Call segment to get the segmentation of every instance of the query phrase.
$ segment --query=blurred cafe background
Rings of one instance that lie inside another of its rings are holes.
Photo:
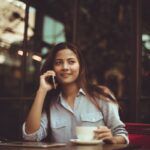
[[[87,62],[90,75],[93,80],[97,84],[108,86],[113,92],[118,100],[121,107],[120,112],[121,117],[124,122],[139,122],[149,124],[150,122],[150,59],[150,1],[148,0],[90,0],[44,0],[40,1],[36,0],[0,0],[0,138],[15,139],[21,139],[21,126],[33,101],[38,85],[40,67],[51,50],[54,44],[66,41],[76,43],[84,55]]]

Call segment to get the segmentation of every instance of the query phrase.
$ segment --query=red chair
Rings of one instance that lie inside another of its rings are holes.
[[[142,149],[145,148],[143,149],[148,149],[150,150],[150,124],[138,123],[126,123],[126,128],[129,134],[129,139],[131,144],[139,145]]]

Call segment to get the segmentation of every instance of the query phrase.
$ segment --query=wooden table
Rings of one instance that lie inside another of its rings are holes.
[[[21,147],[15,146],[17,147],[13,146],[0,146],[0,150],[132,150],[132,148],[127,145],[123,144],[122,145],[118,144],[114,145],[104,144],[100,144],[102,143],[95,145],[77,145],[70,143],[69,143],[64,146],[55,147],[43,148],[37,148]],[[134,150],[136,149],[134,148],[133,148]],[[139,150],[138,148],[137,150]]]

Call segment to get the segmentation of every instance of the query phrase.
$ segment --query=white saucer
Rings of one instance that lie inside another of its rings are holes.
[[[103,140],[96,140],[84,141],[77,139],[70,139],[70,142],[76,144],[91,144],[89,145],[94,144],[104,143],[101,141]]]

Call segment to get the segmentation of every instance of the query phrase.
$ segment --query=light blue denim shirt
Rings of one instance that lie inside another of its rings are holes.
[[[56,142],[67,142],[71,139],[72,139],[76,138],[75,131],[75,127],[79,125],[92,126],[99,126],[104,125],[111,129],[114,136],[115,135],[121,135],[126,138],[127,143],[129,143],[128,136],[128,134],[124,127],[125,127],[125,125],[120,119],[118,111],[118,105],[111,102],[109,102],[99,99],[98,102],[100,106],[101,110],[101,111],[97,109],[93,103],[91,102],[82,89],[80,89],[75,99],[74,108],[72,109],[65,100],[62,96],[62,94],[60,94],[55,104],[52,105],[50,109],[51,117],[51,126],[53,134],[54,137]],[[23,137],[25,140],[36,141],[40,141],[46,137],[47,136],[47,132],[48,124],[46,113],[43,112],[41,119],[41,123],[40,127],[36,132],[31,134],[27,134],[25,131],[25,122],[23,125],[22,129],[23,133]]]

